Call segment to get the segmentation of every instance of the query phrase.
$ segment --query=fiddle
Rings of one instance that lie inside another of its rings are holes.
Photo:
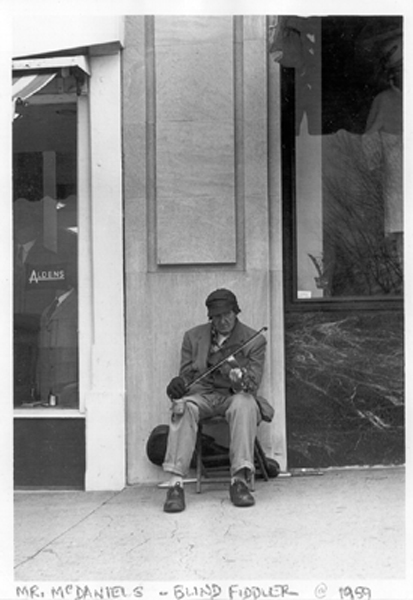
[[[235,348],[235,350],[229,349],[227,347],[228,354],[193,380],[193,381],[188,384],[188,390],[195,384],[207,377],[226,363],[229,365],[230,369],[236,369],[241,367],[235,357],[235,355],[245,348],[246,346],[263,332],[268,330],[268,327],[264,326],[241,345]]]

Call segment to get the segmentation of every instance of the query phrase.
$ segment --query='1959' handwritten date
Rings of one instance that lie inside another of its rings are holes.
[[[371,600],[372,596],[370,588],[362,586],[358,586],[354,588],[347,586],[345,587],[340,587],[339,590],[341,600],[347,599],[345,600]]]

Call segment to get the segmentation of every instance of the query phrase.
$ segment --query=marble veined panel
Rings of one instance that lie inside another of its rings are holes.
[[[235,211],[235,205],[233,196],[213,196],[195,197],[191,196],[182,199],[178,202],[176,198],[166,197],[158,198],[157,209],[157,261],[159,265],[174,264],[193,264],[232,263],[236,262]]]
[[[158,121],[157,126],[156,154],[157,196],[179,199],[201,196],[214,197],[234,197],[234,131],[232,123],[171,123]]]
[[[227,121],[233,119],[233,64],[232,47],[219,44],[194,44],[190,46],[162,47],[158,48],[156,54],[156,96],[157,116],[158,120],[187,121],[195,120],[204,121]]]
[[[155,17],[155,38],[157,46],[165,46],[199,43],[219,43],[228,45],[232,45],[232,38],[233,18],[229,15],[220,16],[196,15],[179,15],[165,16],[161,15]]]
[[[289,467],[312,467],[317,468],[358,465],[390,465],[405,463],[405,421],[403,315],[401,311],[357,311],[337,313],[297,313],[288,315],[286,321],[286,376],[288,459]]]

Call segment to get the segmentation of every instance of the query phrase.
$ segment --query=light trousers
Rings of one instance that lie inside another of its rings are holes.
[[[184,398],[186,402],[184,413],[179,416],[173,416],[170,427],[165,458],[163,465],[164,471],[185,477],[189,470],[196,443],[199,420],[216,416],[224,416],[229,424],[230,440],[229,456],[232,476],[241,469],[246,468],[255,473],[254,460],[254,445],[257,432],[257,427],[261,419],[260,413],[255,399],[252,395],[242,392],[227,396],[213,392],[191,395]]]

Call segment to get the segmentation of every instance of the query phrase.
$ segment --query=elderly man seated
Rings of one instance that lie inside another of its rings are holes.
[[[229,424],[230,436],[230,457],[231,471],[230,498],[233,504],[240,507],[252,506],[255,502],[248,486],[249,477],[254,470],[254,444],[261,415],[257,399],[257,393],[261,382],[264,366],[266,346],[266,339],[238,319],[240,311],[236,296],[228,289],[217,289],[210,294],[206,300],[209,322],[196,326],[185,333],[181,350],[181,361],[179,375],[171,380],[167,388],[167,394],[172,401],[184,399],[184,409],[182,414],[173,414],[171,421],[165,458],[163,465],[164,471],[171,474],[164,506],[164,512],[179,512],[185,510],[185,501],[183,481],[187,474],[195,446],[199,420],[215,416],[224,416]],[[232,357],[216,369],[211,368],[227,357]],[[235,352],[252,337],[251,341],[238,352]],[[199,376],[210,371],[208,375],[198,381]]]

